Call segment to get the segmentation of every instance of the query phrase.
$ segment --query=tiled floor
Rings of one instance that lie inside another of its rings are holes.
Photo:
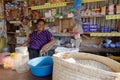
[[[52,77],[51,76],[45,77],[36,77],[32,75],[30,71],[29,71],[25,73],[18,73],[15,71],[3,69],[0,65],[0,80],[52,80]]]

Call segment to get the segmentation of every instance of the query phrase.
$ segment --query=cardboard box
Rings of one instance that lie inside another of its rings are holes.
[[[62,29],[72,28],[71,27],[73,26],[73,22],[72,18],[68,19],[63,19],[62,22]]]

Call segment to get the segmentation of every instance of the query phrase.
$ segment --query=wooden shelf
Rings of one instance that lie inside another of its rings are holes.
[[[14,24],[21,24],[21,21],[9,21],[9,23]]]
[[[120,48],[101,48],[89,47],[83,47],[85,46],[81,47],[80,49],[82,52],[95,53],[115,53],[120,52]]]
[[[93,16],[81,16],[81,18],[96,18],[105,17],[105,15],[97,15]]]
[[[57,18],[55,19],[64,20],[69,19],[73,19],[73,17],[69,18]]]
[[[16,32],[7,32],[7,34],[16,34]]]
[[[82,34],[90,34],[90,32],[85,32]]]
[[[52,35],[55,36],[62,36],[65,37],[63,36],[73,37],[73,35],[69,33],[59,33],[61,34],[57,33]]]
[[[55,18],[55,20],[60,20],[69,19],[73,19],[73,17],[69,17],[71,18]],[[45,20],[46,19],[48,18],[41,18]],[[48,21],[48,23],[49,23],[49,22]]]
[[[9,43],[9,42],[6,44],[12,45],[16,45],[16,43]]]
[[[65,2],[68,4],[73,4],[75,2],[73,1],[71,2]]]

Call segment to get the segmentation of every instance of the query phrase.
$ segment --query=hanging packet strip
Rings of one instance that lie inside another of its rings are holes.
[[[82,5],[82,0],[74,0],[74,3],[73,8],[76,9],[81,9]]]

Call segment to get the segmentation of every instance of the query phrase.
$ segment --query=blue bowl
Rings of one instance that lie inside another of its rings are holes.
[[[51,74],[52,74],[53,60],[51,57],[46,56],[44,57],[40,57],[32,59],[28,62],[28,65],[33,75],[37,76],[41,76],[42,77],[47,76]]]

